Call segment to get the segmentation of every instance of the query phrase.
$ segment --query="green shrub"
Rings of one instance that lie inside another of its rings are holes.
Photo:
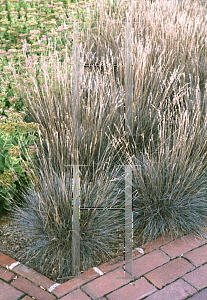
[[[12,198],[14,197],[15,193],[20,192],[20,185],[28,186],[30,183],[29,174],[27,174],[29,166],[28,158],[27,154],[27,150],[30,150],[29,154],[34,158],[34,154],[32,149],[34,141],[36,138],[35,134],[37,134],[38,124],[27,124],[21,121],[21,115],[14,112],[11,113],[11,110],[4,111],[7,116],[10,116],[10,120],[3,121],[4,118],[7,119],[6,116],[2,117],[0,124],[0,155],[1,153],[0,162],[0,214],[4,213],[5,210],[11,210]],[[20,118],[17,120],[12,122],[11,119],[13,117]]]

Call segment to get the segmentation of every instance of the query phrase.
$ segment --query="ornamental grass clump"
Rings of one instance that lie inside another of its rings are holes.
[[[133,202],[134,232],[135,240],[148,241],[167,233],[172,235],[176,238],[184,234],[206,236],[207,212],[207,190],[206,185],[207,181],[206,172],[206,155],[201,154],[206,147],[206,130],[198,126],[199,112],[195,114],[193,120],[189,121],[189,116],[188,111],[183,112],[178,121],[178,129],[173,134],[173,147],[170,139],[165,143],[167,129],[163,125],[160,129],[160,137],[158,145],[157,153],[152,153],[151,147],[144,153],[130,157],[133,171]],[[206,126],[206,117],[205,119],[205,128]]]
[[[179,113],[174,114],[174,121],[171,114],[172,108],[169,104],[164,115],[159,114],[159,125],[158,129],[159,135],[156,146],[152,134],[149,145],[142,153],[135,143],[133,156],[129,150],[126,151],[125,162],[131,165],[132,169],[132,180],[133,190],[132,194],[133,202],[133,227],[134,243],[141,245],[162,235],[168,234],[175,238],[186,234],[198,236],[206,237],[207,213],[207,179],[206,175],[207,167],[206,150],[207,144],[206,139],[207,135],[206,128],[207,123],[206,106],[205,102],[200,108],[200,100],[191,94],[193,100],[192,111],[189,104],[186,109],[179,107]],[[124,178],[122,178],[122,193],[119,194],[121,204],[124,198]],[[125,141],[125,149],[128,147]],[[206,92],[204,97],[206,100]]]
[[[32,93],[22,86],[22,94],[28,109],[37,124],[41,124],[42,129],[39,133],[39,143],[33,142],[38,149],[37,156],[30,161],[35,175],[31,182],[31,187],[22,193],[26,202],[21,206],[17,206],[14,201],[11,219],[15,225],[8,229],[10,233],[24,238],[26,244],[24,252],[18,259],[28,264],[34,269],[55,280],[71,279],[72,273],[72,166],[74,164],[74,153],[78,152],[78,163],[80,171],[80,207],[90,209],[80,211],[81,265],[81,270],[86,270],[119,254],[124,248],[124,210],[107,210],[102,208],[116,208],[118,194],[113,191],[118,189],[119,182],[115,180],[120,172],[119,160],[120,150],[109,142],[108,135],[114,131],[114,124],[118,124],[124,119],[119,109],[123,104],[122,89],[117,87],[110,69],[103,76],[99,70],[83,77],[81,84],[80,101],[81,112],[80,135],[79,145],[76,149],[76,138],[72,129],[74,120],[70,79],[69,75],[73,71],[67,63],[72,60],[70,58],[61,65],[57,56],[55,62],[52,55],[48,65],[56,63],[57,82],[52,81],[47,71],[47,65],[45,61],[41,64],[45,81],[43,89],[39,88],[36,78],[28,73],[33,83]]]
[[[72,178],[72,172],[71,167],[62,175],[56,173],[53,167],[44,156],[45,165],[42,165],[38,170],[39,185],[28,190],[24,195],[26,200],[24,207],[14,206],[11,219],[14,225],[9,230],[10,234],[23,238],[26,243],[23,253],[19,259],[36,270],[54,280],[69,280],[72,275]],[[117,255],[124,248],[123,235],[124,213],[120,210],[102,210],[88,209],[80,211],[80,260],[81,258],[80,270],[86,270],[108,259]],[[88,208],[96,207],[103,208],[112,208],[116,207],[117,199],[114,189],[118,185],[111,180],[116,178],[119,168],[114,168],[113,172],[109,172],[109,165],[102,161],[98,166],[103,172],[95,172],[93,181],[92,183],[87,174],[80,183],[80,206]],[[113,147],[109,146],[107,150],[108,155],[112,154]]]
[[[134,25],[134,42],[133,80],[133,110],[132,137],[123,137],[122,126],[116,128],[117,132],[111,134],[110,139],[122,146],[123,164],[133,164],[133,178],[134,242],[140,244],[149,241],[165,233],[169,233],[175,236],[186,234],[204,235],[206,226],[206,192],[205,188],[206,180],[206,82],[207,76],[205,64],[206,58],[205,48],[206,44],[206,13],[206,6],[201,8],[195,1],[193,11],[188,1],[184,2],[182,8],[178,1],[172,8],[172,0],[165,3],[157,1],[155,5],[142,1],[137,9],[135,3],[132,10],[132,20],[138,23]],[[117,40],[107,39],[101,34],[89,40],[89,44],[97,41],[95,49],[102,51],[107,45],[119,57],[122,47],[114,47]],[[120,193],[120,203],[124,202],[124,177],[120,176],[118,180],[122,180],[122,193]],[[121,79],[122,74],[118,67],[118,74]],[[192,47],[188,47],[190,38]],[[110,30],[106,31],[110,37]]]

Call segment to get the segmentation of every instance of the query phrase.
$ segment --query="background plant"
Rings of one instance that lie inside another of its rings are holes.
[[[0,210],[0,214],[4,213],[6,209],[7,210],[11,210],[11,202],[13,197],[15,193],[20,192],[20,184],[26,186],[30,183],[28,172],[28,167],[27,163],[28,159],[26,153],[26,149],[33,147],[33,141],[36,137],[35,138],[35,133],[38,127],[38,124],[27,124],[22,122],[22,118],[19,114],[14,112],[12,108],[12,110],[5,110],[5,114],[10,117],[10,118],[2,117],[0,124],[0,139],[1,147],[0,151],[1,155],[0,162],[0,189],[1,193]],[[30,151],[29,155],[35,156]],[[11,120],[11,116],[13,119],[13,123]],[[15,118],[17,122],[14,122]],[[10,200],[8,202],[8,196]]]
[[[68,1],[61,2],[53,5],[47,1],[8,1],[1,1],[0,6],[1,37],[0,70],[0,80],[1,84],[0,91],[0,112],[2,120],[9,116],[10,123],[13,129],[16,128],[16,118],[21,118],[21,114],[24,109],[22,100],[17,87],[14,83],[14,79],[11,73],[11,65],[17,70],[19,70],[19,74],[24,73],[25,69],[24,58],[23,52],[27,58],[29,53],[33,53],[33,60],[38,61],[41,57],[41,51],[47,49],[48,39],[53,40],[57,36],[57,49],[61,51],[59,60],[63,58],[65,51],[63,44],[65,43],[65,36],[69,36],[68,43],[69,49],[72,42],[72,38],[70,29],[72,25],[66,25],[65,22],[70,22],[73,18],[79,19],[85,7],[86,2],[81,2],[72,6]],[[16,191],[19,190],[19,180],[22,179],[21,184],[28,185],[28,181],[23,180],[22,175],[26,171],[23,168],[18,175],[14,185],[9,189],[18,187]],[[1,208],[11,209],[5,198],[2,202]],[[21,124],[22,129],[30,128],[33,125]],[[8,194],[4,189],[0,191],[3,197]],[[16,133],[17,144],[20,139],[20,135]],[[5,161],[6,157],[4,153],[1,159]],[[25,151],[21,145],[23,158]],[[2,174],[6,171],[2,164]],[[12,116],[10,109],[17,115]],[[27,134],[27,139],[30,139],[30,135]],[[41,86],[40,79],[37,83]],[[37,69],[36,77],[39,74]],[[4,175],[4,181],[7,179]],[[7,183],[10,184],[10,179]],[[3,127],[7,126],[2,124]],[[74,12],[74,17],[72,16]]]
[[[184,7],[182,9],[181,1],[177,1],[173,7],[171,0],[164,4],[159,1],[153,6],[150,1],[142,1],[140,2],[132,2],[132,20],[134,22],[134,32],[133,32],[135,43],[133,46],[133,102],[134,118],[133,135],[137,146],[143,150],[143,138],[144,140],[144,146],[148,145],[151,134],[158,136],[158,131],[157,114],[159,107],[163,114],[168,103],[172,103],[172,108],[171,112],[178,111],[179,104],[186,106],[186,98],[190,89],[195,90],[199,84],[198,96],[200,99],[200,108],[204,100],[206,77],[206,5],[202,6],[202,13],[200,9],[199,2],[194,2],[194,10],[188,1],[182,3]],[[112,22],[108,16],[107,12],[103,12],[99,21],[99,33],[88,35],[86,42],[86,49],[91,49],[97,55],[90,61],[100,64],[104,57],[109,57],[109,63],[118,65],[116,69],[118,79],[124,85],[125,38],[125,26],[120,22],[126,19],[126,14],[124,14],[125,1],[118,1],[115,10],[121,12],[113,15],[116,16],[116,22]],[[182,100],[178,104],[176,99],[182,94]],[[130,3],[127,4],[129,9]]]

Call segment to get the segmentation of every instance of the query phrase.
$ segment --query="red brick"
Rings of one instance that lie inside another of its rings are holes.
[[[79,289],[78,289],[76,290],[75,290],[62,298],[60,299],[63,300],[90,300],[90,298],[83,292]]]
[[[51,294],[50,294],[42,289],[38,287],[28,280],[24,278],[20,277],[19,277],[11,283],[11,284],[27,294],[36,298],[39,300],[52,300],[56,298]]]
[[[5,268],[0,268],[0,278],[3,279],[8,282],[9,281],[13,279],[16,275],[8,270],[4,269]]]
[[[16,263],[17,261],[4,254],[0,252],[0,266],[7,267],[9,267],[12,263]]]
[[[182,258],[178,258],[174,260],[173,260],[151,272],[144,276],[146,277],[146,278],[159,288],[161,288],[165,285],[174,281],[178,278],[180,277],[191,270],[194,269],[194,266]]]
[[[197,290],[181,279],[180,279],[176,281],[163,288],[163,289],[156,292],[145,299],[148,300],[158,300],[156,299],[163,300],[181,300],[185,299],[189,296],[192,295],[197,292]]]
[[[207,240],[203,239],[196,239],[190,236],[184,236],[186,237],[179,238],[174,241],[173,241],[168,244],[161,247],[161,249],[173,258],[174,258],[183,254],[206,243],[207,243]]]
[[[162,265],[170,260],[170,258],[164,253],[160,250],[156,250],[154,251],[134,260],[132,266],[132,275],[135,277],[139,277],[148,272]]]
[[[118,279],[124,277],[124,272],[120,267],[116,270],[108,273],[100,277],[85,285],[81,287],[81,289],[94,299],[101,297],[108,293],[109,293],[118,288],[126,284],[131,280],[127,279]]]
[[[207,287],[207,264],[204,265],[189,273],[182,277],[184,278],[184,279],[199,290],[200,289]]]
[[[105,263],[98,266],[97,268],[103,272],[104,273],[111,271],[123,265],[124,265],[124,257],[119,256]]]
[[[194,250],[190,252],[185,254],[184,257],[188,258],[191,262],[192,263],[196,266],[199,266],[207,262],[207,245],[205,245],[201,247]]]
[[[66,282],[55,288],[52,292],[53,293],[58,297],[60,297],[67,294],[72,291],[76,289],[85,283],[89,281],[98,277],[99,277],[98,273],[93,270],[93,268],[92,268],[87,271],[76,277]]]
[[[146,243],[139,247],[143,249],[145,253],[147,253],[153,250],[158,248],[163,245],[173,240],[173,238],[168,235],[165,235],[161,236],[154,240]]]
[[[18,299],[23,295],[25,294],[20,291],[16,289],[7,283],[1,280],[0,281],[0,300],[16,300]]]
[[[27,295],[27,297],[26,295],[23,299],[22,297],[22,300],[33,300],[33,298],[32,298]]]
[[[193,296],[188,299],[190,300],[202,300],[207,299],[207,288],[197,293]]]
[[[127,299],[134,300],[138,300],[149,295],[154,292],[158,290],[152,285],[143,277],[142,278],[129,284],[115,291],[108,295],[107,296],[108,299],[111,300],[118,300],[116,299],[123,300]]]
[[[14,272],[18,274],[27,278],[38,285],[42,286],[43,287],[48,289],[50,287],[55,284],[55,282],[49,279],[41,274],[40,274],[32,269],[31,269],[26,266],[22,264],[21,264],[11,270],[15,271]]]

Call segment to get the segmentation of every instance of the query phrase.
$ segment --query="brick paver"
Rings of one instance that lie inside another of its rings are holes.
[[[16,275],[8,270],[5,269],[0,267],[0,278],[3,279],[8,282],[9,281],[11,281]]]
[[[207,287],[207,264],[204,265],[189,273],[182,277],[185,279],[185,280],[198,289],[201,289]]]
[[[160,266],[169,261],[170,259],[167,255],[160,250],[156,250],[154,251],[134,260],[132,266],[132,275],[136,277],[139,277],[146,273],[147,273],[152,270],[159,266]]]
[[[123,265],[124,267],[124,256],[119,256],[107,262],[100,265],[98,265],[98,269],[102,271],[100,272],[106,273],[115,269]],[[143,254],[138,251],[139,250],[134,249],[133,252],[132,257],[133,261],[137,258],[142,256]]]
[[[108,299],[111,300],[118,300],[116,299],[123,300],[127,299],[134,300],[138,300],[149,295],[157,290],[154,286],[147,281],[144,277],[141,278],[115,291],[108,295],[107,296]]]
[[[172,238],[168,235],[164,235],[160,237],[159,237],[156,239],[152,241],[146,243],[141,246],[140,246],[145,252],[146,253],[147,253],[153,250],[158,248],[163,245],[173,240],[173,238]]]
[[[39,300],[51,300],[55,299],[55,297],[39,287],[38,287],[34,284],[28,280],[24,278],[20,277],[19,277],[11,283],[12,285],[20,290],[33,297],[34,297]]]
[[[103,273],[111,271],[123,265],[124,265],[124,257],[119,256],[105,263],[98,266],[98,269],[102,271]]]
[[[140,246],[138,246],[144,250],[144,254],[133,249],[132,279],[124,278],[124,257],[118,257],[103,264],[97,266],[100,271],[107,274],[102,275],[98,273],[92,268],[79,276],[60,285],[52,290],[52,294],[45,290],[52,286],[56,283],[42,275],[22,264],[16,266],[12,266],[12,271],[7,268],[18,261],[0,252],[0,300],[30,300],[34,298],[38,300],[51,300],[55,299],[70,300],[87,300],[91,299],[102,300],[124,299],[135,300],[141,299],[150,300],[180,300],[184,299],[201,300],[207,299],[207,239],[197,239],[187,236],[175,240],[167,235]]]
[[[75,290],[62,298],[60,299],[63,300],[90,300],[90,299],[84,292],[79,289],[78,289],[76,290]]]
[[[176,281],[163,288],[163,289],[156,292],[145,299],[148,300],[171,300],[181,300],[185,299],[189,296],[192,295],[197,292],[197,290],[181,279],[180,279]]]
[[[7,267],[9,267],[12,263],[16,263],[17,261],[4,254],[0,252],[0,266]]]
[[[189,253],[184,254],[183,257],[185,257],[189,259],[194,265],[198,267],[199,266],[207,262],[207,245],[205,245],[201,247],[189,252]]]
[[[50,287],[55,284],[55,282],[51,280],[37,272],[33,270],[22,264],[21,264],[16,267],[15,266],[12,270],[16,273],[27,278],[38,285],[42,286],[43,287],[48,289]]]
[[[118,269],[109,273],[108,273],[81,287],[81,289],[94,299],[98,298],[105,295],[126,284],[131,280],[127,279],[118,279],[124,277],[124,271],[120,268],[118,268]]]
[[[98,273],[96,272],[92,269],[90,269],[79,276],[79,278],[75,278],[68,281],[55,288],[52,292],[58,297],[60,297],[67,294],[72,291],[76,289],[85,283],[95,278],[99,277]]]
[[[20,297],[24,295],[24,293],[18,290],[7,283],[1,280],[0,281],[0,300],[16,300],[20,298]]]
[[[202,300],[207,299],[207,288],[205,289],[204,289],[198,293],[197,293],[193,296],[187,299],[192,300]]]
[[[206,243],[207,243],[207,240],[205,239],[196,239],[188,235],[189,236],[185,236],[173,241],[168,244],[161,247],[162,250],[168,254],[172,258],[174,258],[183,254]]]
[[[169,262],[166,264],[152,271],[146,275],[145,276],[149,281],[153,283],[156,287],[161,288],[165,285],[174,281],[178,278],[182,276],[186,273],[193,269],[195,267],[184,259],[179,257],[179,258]]]

